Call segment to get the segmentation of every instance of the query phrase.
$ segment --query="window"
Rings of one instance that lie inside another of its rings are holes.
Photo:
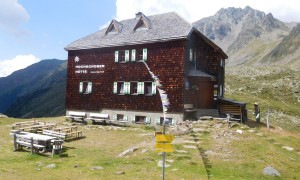
[[[130,82],[124,82],[120,81],[122,82],[114,82],[113,93],[116,94],[122,95],[129,94],[130,94]]]
[[[131,52],[131,61],[134,62],[137,60],[138,61],[146,61],[147,59],[147,48],[142,48],[144,49],[132,49]],[[130,50],[121,50],[119,51],[115,51],[115,62],[125,63],[130,61]]]
[[[122,63],[129,62],[129,50],[122,50],[120,51],[115,51],[115,62],[120,62]]]
[[[131,54],[131,61],[133,61],[133,63],[136,59],[136,50],[134,49],[132,49]]]
[[[220,85],[219,88],[219,96],[222,97],[223,97],[223,85]]]
[[[147,59],[147,49],[145,48],[143,49],[138,49],[137,52],[137,60],[140,61],[146,61]]]
[[[144,82],[138,82],[137,85],[137,94],[144,94]]]
[[[141,124],[145,122],[146,120],[146,116],[135,116],[135,123]]]
[[[190,48],[189,59],[191,61],[193,61],[193,50],[194,49]]]
[[[151,95],[155,95],[156,93],[156,86],[155,82],[145,82],[145,87],[144,85],[145,89],[144,88],[145,95],[149,95],[147,96]]]
[[[124,115],[122,114],[117,114],[117,121],[121,121],[124,120]]]
[[[166,125],[171,124],[173,120],[171,119],[173,118],[166,118]],[[163,124],[164,122],[164,118],[162,117],[160,117],[160,124]]]
[[[92,91],[92,82],[84,81],[82,82],[80,82],[79,87],[79,93],[86,94],[90,94]]]
[[[214,99],[216,102],[218,95],[218,85],[216,83],[214,86]]]
[[[134,81],[135,82],[130,82],[130,87],[131,85],[130,90],[131,90],[130,93],[132,95],[138,95],[138,82]]]
[[[224,67],[224,60],[222,58],[220,61],[220,67]]]
[[[128,94],[135,95],[144,94],[149,96],[151,95],[155,95],[156,93],[156,86],[155,82],[137,82],[135,81],[129,82],[117,81],[119,82],[114,82],[113,88],[113,92],[114,94],[123,95]]]

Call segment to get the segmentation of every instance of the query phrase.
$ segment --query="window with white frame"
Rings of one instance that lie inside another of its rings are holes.
[[[150,81],[148,82],[143,83],[145,84],[144,87],[145,88],[144,91],[145,95],[151,96],[149,95],[155,95],[156,93],[156,86],[155,82]]]
[[[118,82],[114,82],[113,93],[115,94],[122,95],[129,94],[130,92],[130,82],[126,82],[120,81]]]
[[[129,62],[129,50],[121,50],[119,51],[115,51],[115,62],[126,63],[124,62]]]
[[[193,50],[194,49],[190,48],[189,55],[189,60],[192,61],[193,61]]]
[[[133,62],[138,61],[147,61],[147,48],[142,48],[144,49],[139,49],[123,50],[115,51],[115,62],[126,63],[124,62],[129,62],[131,58],[132,63]],[[131,51],[131,56],[130,54]]]
[[[130,93],[132,95],[138,95],[138,82],[137,81],[133,81],[131,82],[130,83],[130,87],[131,85],[130,90],[131,90]]]
[[[92,82],[87,81],[83,81],[79,83],[79,93],[85,94],[89,94],[92,93]]]
[[[113,92],[114,94],[123,95],[128,94],[135,95],[139,95],[144,94],[148,96],[155,95],[156,93],[156,86],[155,82],[150,81],[142,82],[133,81],[129,82],[119,81],[118,82],[114,82],[113,88]]]
[[[137,49],[137,60],[140,61],[147,61],[147,48],[142,48],[144,49]]]

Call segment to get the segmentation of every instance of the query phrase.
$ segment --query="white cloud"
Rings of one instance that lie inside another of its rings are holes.
[[[28,32],[20,27],[21,24],[29,20],[29,15],[23,6],[18,3],[18,0],[0,0],[0,28],[4,30],[17,37],[23,36],[24,34],[28,34]]]
[[[12,59],[4,60],[0,61],[0,77],[5,77],[9,75],[15,71],[21,69],[25,68],[32,64],[36,63],[40,61],[41,60],[33,55],[19,55]]]
[[[119,20],[133,18],[137,12],[141,11],[146,15],[150,15],[174,11],[186,19],[187,21],[192,22],[196,21],[202,18],[214,15],[218,10],[222,8],[233,7],[237,7],[243,8],[248,5],[253,8],[267,13],[271,12],[274,16],[274,17],[286,22],[295,21],[300,22],[300,6],[297,6],[298,2],[295,0],[284,0],[286,1],[278,0],[269,1],[253,0],[245,0],[241,1],[231,0],[210,0],[205,2],[197,0],[116,0],[116,19]]]

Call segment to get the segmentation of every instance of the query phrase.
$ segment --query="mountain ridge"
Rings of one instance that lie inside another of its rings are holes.
[[[2,89],[0,93],[0,112],[13,117],[36,117],[34,116],[25,116],[25,114],[28,114],[29,109],[26,107],[36,107],[30,110],[36,112],[32,114],[39,114],[39,117],[48,116],[47,114],[56,115],[61,115],[61,112],[57,114],[53,113],[48,113],[52,111],[49,109],[42,111],[41,107],[44,107],[43,102],[38,103],[34,101],[36,105],[34,106],[31,104],[32,100],[39,98],[42,99],[50,94],[54,95],[52,99],[49,97],[45,99],[45,102],[53,102],[49,104],[56,104],[63,112],[64,108],[64,104],[66,77],[66,61],[55,59],[49,59],[47,60],[43,60],[28,67],[24,69],[19,70],[6,77],[0,78],[0,89]],[[44,113],[38,113],[39,110]],[[53,94],[56,91],[56,95]],[[59,104],[63,104],[62,106]]]
[[[227,61],[227,66],[234,66],[242,64],[258,66],[256,65],[285,64],[287,62],[291,62],[290,67],[300,67],[300,56],[300,52],[298,53],[299,48],[295,48],[294,53],[296,60],[275,58],[267,58],[269,52],[278,46],[288,36],[292,36],[292,29],[298,25],[294,23],[285,23],[273,17],[271,13],[267,14],[261,11],[253,9],[247,5],[244,9],[240,8],[223,8],[213,15],[214,16],[207,17],[193,23],[196,28],[206,36],[218,45],[228,54],[229,58]],[[286,47],[280,51],[288,51],[288,47]]]

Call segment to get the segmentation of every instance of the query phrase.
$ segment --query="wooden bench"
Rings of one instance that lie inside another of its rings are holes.
[[[195,119],[195,120],[197,119],[196,115],[197,111],[198,110],[194,108],[193,105],[194,104],[184,104],[184,113],[183,120],[191,119]]]
[[[42,134],[50,136],[57,137],[61,139],[66,139],[67,135],[66,133],[63,133],[51,130],[43,130]]]
[[[27,121],[23,122],[17,122],[15,123],[11,126],[13,130],[15,129],[22,130],[22,131],[28,127],[35,125],[39,123],[38,121]]]
[[[67,116],[65,116],[66,118],[72,121],[77,121],[85,123],[84,118],[86,117],[86,113],[84,112],[73,111],[69,111]]]
[[[46,147],[42,145],[38,144],[38,142],[34,141],[32,137],[30,138],[27,137],[19,134],[15,134],[13,135],[14,137],[14,149],[15,151],[19,149],[22,149],[23,146],[31,148],[31,153],[32,155],[35,151],[36,152],[40,151],[45,152]]]
[[[241,121],[241,118],[239,119],[231,117],[232,115],[234,116],[238,116],[242,117],[242,110],[240,106],[234,105],[228,105],[222,104],[224,105],[220,105],[220,113],[225,114],[227,114],[227,118],[228,117],[232,120],[236,120]]]
[[[85,121],[92,121],[92,124],[95,124],[99,122],[105,123],[107,123],[105,122],[109,120],[109,116],[108,114],[94,113],[90,113],[89,118],[85,118]]]

